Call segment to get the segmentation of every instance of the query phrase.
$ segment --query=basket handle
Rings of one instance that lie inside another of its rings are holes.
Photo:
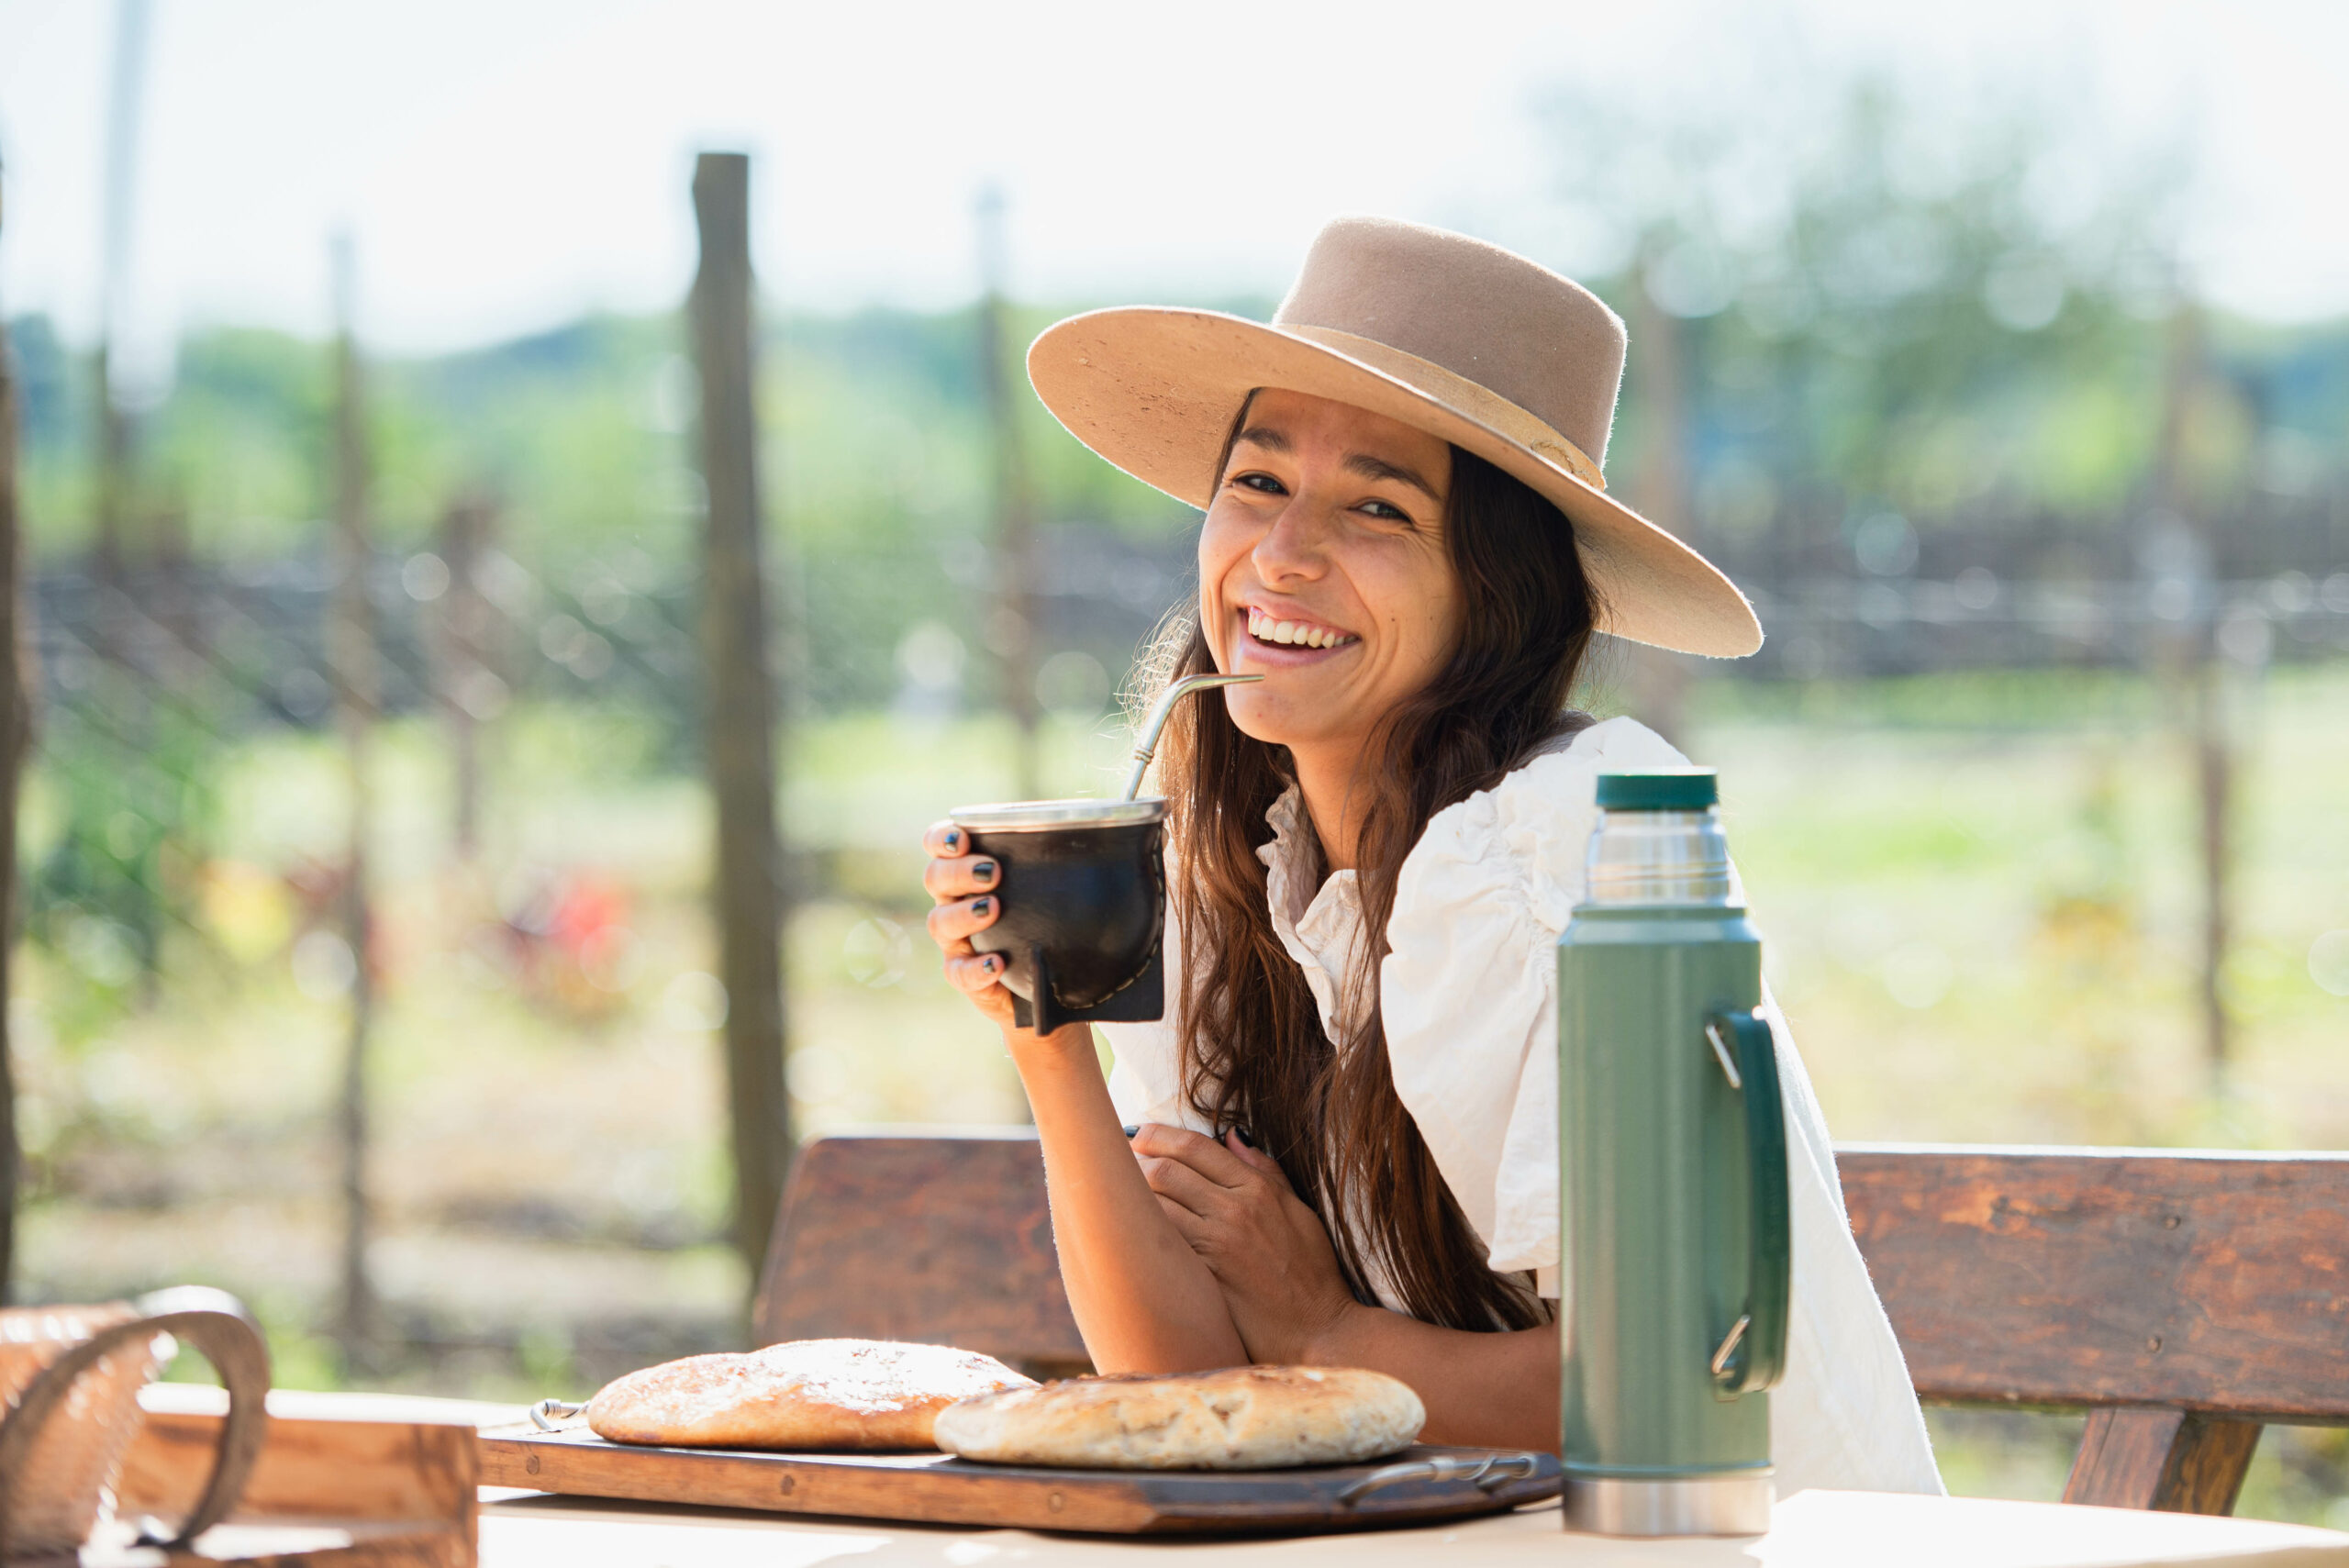
[[[0,1426],[0,1541],[8,1538],[16,1484],[48,1422],[66,1402],[76,1382],[100,1360],[119,1348],[168,1333],[194,1346],[212,1363],[230,1398],[206,1489],[174,1539],[160,1543],[168,1551],[183,1550],[230,1511],[240,1497],[265,1440],[270,1368],[267,1347],[259,1329],[236,1298],[217,1290],[188,1285],[150,1293],[133,1303],[140,1317],[107,1326],[58,1357],[31,1381]]]

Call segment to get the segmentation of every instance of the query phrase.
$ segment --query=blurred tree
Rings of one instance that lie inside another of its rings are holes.
[[[17,909],[17,813],[22,765],[31,739],[33,690],[28,675],[34,665],[28,649],[21,582],[24,553],[17,501],[18,411],[11,347],[4,316],[0,317],[0,1303],[13,1298],[16,1228],[21,1165],[10,1013]],[[5,233],[5,188],[0,188],[0,235]]]

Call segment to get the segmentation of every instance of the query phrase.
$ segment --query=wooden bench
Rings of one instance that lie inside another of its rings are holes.
[[[2219,1514],[2231,1512],[2265,1422],[2349,1424],[2349,1156],[1857,1145],[1838,1151],[1852,1227],[1901,1342],[1920,1396],[1933,1402],[2089,1410],[2088,1424],[2064,1496],[2069,1502]]]
[[[2349,1156],[1859,1146],[1839,1152],[1852,1227],[1902,1344],[1920,1396],[1930,1402],[2090,1412],[2064,1498],[2070,1502],[2221,1514],[2231,1512],[2264,1422],[2349,1423]],[[838,1335],[933,1340],[981,1351],[1041,1375],[1066,1375],[1090,1367],[1058,1276],[1039,1152],[1031,1137],[837,1137],[806,1147],[781,1210],[754,1319],[763,1340]]]
[[[915,1137],[869,1135],[820,1138],[803,1147],[779,1210],[752,1320],[760,1342],[836,1336],[925,1340],[982,1351],[1038,1376],[1076,1375],[1092,1370],[1060,1279],[1039,1146],[1030,1133],[994,1136]]]

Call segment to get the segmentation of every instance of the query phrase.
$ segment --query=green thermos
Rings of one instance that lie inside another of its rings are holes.
[[[1622,1535],[1743,1535],[1766,1531],[1773,1498],[1767,1393],[1784,1363],[1790,1266],[1789,1203],[1784,1114],[1770,1030],[1761,1015],[1760,938],[1747,917],[1719,818],[1717,776],[1709,770],[1601,774],[1596,791],[1601,816],[1587,850],[1587,891],[1558,944],[1563,1253],[1563,1460],[1567,1528]]]

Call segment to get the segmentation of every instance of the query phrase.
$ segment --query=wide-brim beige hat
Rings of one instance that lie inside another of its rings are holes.
[[[1029,374],[1041,399],[1075,437],[1113,464],[1177,499],[1205,509],[1233,420],[1252,390],[1278,388],[1343,402],[1423,429],[1494,463],[1553,502],[1570,520],[1609,634],[1664,648],[1714,657],[1740,657],[1759,649],[1764,635],[1750,603],[1725,575],[1676,538],[1606,494],[1601,468],[1623,366],[1626,331],[1614,312],[1582,286],[1503,249],[1458,234],[1386,219],[1339,218],[1318,235],[1295,285],[1269,325],[1222,313],[1177,307],[1128,306],[1077,315],[1048,328],[1029,350]]]

